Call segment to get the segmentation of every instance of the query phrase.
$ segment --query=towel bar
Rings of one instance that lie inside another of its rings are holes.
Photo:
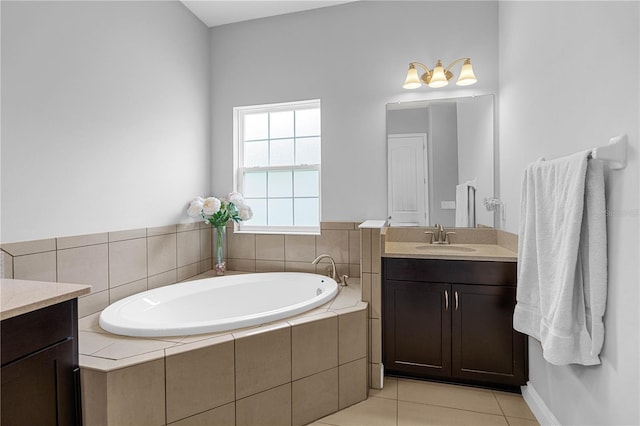
[[[617,170],[626,167],[627,163],[627,134],[611,138],[608,145],[600,147],[593,148],[590,156],[592,159],[596,159],[608,162],[610,170]]]

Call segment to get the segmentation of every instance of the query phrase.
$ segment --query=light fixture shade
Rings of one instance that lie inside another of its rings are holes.
[[[460,74],[456,84],[460,86],[466,86],[474,84],[478,81],[474,74],[472,66],[469,59],[466,59],[462,66]]]
[[[432,88],[438,88],[446,86],[448,83],[443,67],[440,61],[438,60],[436,65],[432,73],[431,78],[428,85]]]
[[[405,81],[402,88],[409,89],[414,89],[420,87],[421,85],[420,79],[417,71],[414,65],[410,64]]]

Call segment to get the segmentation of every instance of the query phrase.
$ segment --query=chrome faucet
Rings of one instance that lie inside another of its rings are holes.
[[[329,259],[329,260],[331,264],[331,278],[335,280],[338,284],[346,285],[338,275],[336,265],[334,260],[330,255],[326,254],[320,254],[313,262],[312,260],[312,264],[316,265],[321,259],[325,258]]]
[[[423,232],[428,235],[431,235],[431,239],[430,244],[450,244],[450,240],[449,236],[457,234],[454,232],[447,232],[444,227],[444,226],[439,224],[435,224],[435,228],[436,228],[434,232],[430,231]]]

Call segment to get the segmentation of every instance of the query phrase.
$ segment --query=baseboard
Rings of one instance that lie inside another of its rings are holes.
[[[533,386],[530,380],[526,385],[521,387],[522,396],[541,426],[559,426],[560,422],[555,417],[551,411],[544,402]]]

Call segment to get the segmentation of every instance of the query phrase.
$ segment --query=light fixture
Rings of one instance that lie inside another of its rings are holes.
[[[403,85],[404,89],[414,89],[420,87],[423,83],[432,88],[438,88],[446,86],[454,74],[449,70],[458,63],[463,62],[460,73],[456,84],[460,86],[466,86],[474,84],[477,80],[474,74],[470,58],[460,58],[453,62],[445,69],[439,59],[432,71],[425,65],[419,62],[410,62],[406,79]],[[415,65],[424,69],[426,71],[420,77]]]

